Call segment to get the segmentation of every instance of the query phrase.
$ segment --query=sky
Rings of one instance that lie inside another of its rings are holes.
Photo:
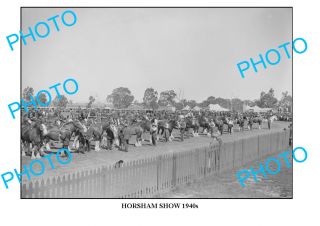
[[[27,33],[28,27],[34,28],[37,23],[56,15],[60,15],[57,20],[60,31],[56,31],[52,22],[47,22],[51,29],[48,37],[33,42],[30,37],[26,39],[28,45],[22,45],[22,88],[29,86],[33,87],[36,92],[43,89],[47,89],[58,82],[62,83],[70,77],[76,79],[79,85],[79,91],[74,95],[65,97],[76,102],[87,102],[90,95],[94,96],[97,101],[103,102],[113,89],[120,87],[128,87],[137,101],[141,102],[146,89],[151,87],[160,92],[173,89],[183,98],[200,102],[210,96],[228,98],[252,99],[259,99],[261,91],[267,91],[272,87],[275,91],[276,98],[280,98],[282,92],[287,91],[292,95],[292,61],[282,52],[280,63],[274,66],[268,65],[266,70],[260,65],[256,74],[252,69],[245,73],[246,77],[242,79],[237,68],[238,63],[252,58],[258,60],[258,54],[264,55],[270,49],[277,49],[279,45],[292,40],[292,9],[288,8],[88,8],[71,8],[77,14],[77,21],[75,25],[68,27],[61,22],[61,15],[67,8],[22,8],[22,32]],[[72,20],[66,16],[67,21]]]

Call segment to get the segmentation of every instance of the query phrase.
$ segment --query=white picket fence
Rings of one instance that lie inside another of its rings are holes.
[[[207,176],[240,167],[252,161],[264,158],[269,155],[287,150],[289,141],[289,130],[254,136],[248,138],[220,144],[215,142],[206,148],[201,148],[189,151],[162,155],[152,158],[137,160],[124,163],[119,169],[112,166],[105,166],[87,170],[81,170],[61,176],[57,176],[52,178],[44,178],[24,184],[22,184],[22,198],[139,198],[152,197],[175,188],[177,186],[193,182],[194,180],[203,178]]]

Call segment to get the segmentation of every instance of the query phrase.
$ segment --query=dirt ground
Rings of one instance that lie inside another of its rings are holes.
[[[212,140],[213,139],[205,135],[201,135],[198,137],[192,137],[185,139],[183,143],[180,140],[178,131],[174,131],[175,138],[173,142],[158,142],[158,146],[153,146],[148,142],[143,142],[143,147],[134,147],[134,137],[130,141],[129,152],[124,152],[115,148],[111,151],[102,149],[99,153],[93,150],[84,154],[76,153],[72,153],[72,160],[69,164],[63,165],[58,163],[55,153],[58,149],[52,148],[53,155],[51,157],[55,169],[52,169],[47,159],[41,159],[45,164],[45,173],[38,177],[31,176],[31,180],[35,180],[43,178],[61,175],[79,170],[94,168],[101,166],[106,166],[115,164],[117,161],[122,160],[125,162],[129,161],[154,157],[166,153],[181,152],[203,147],[208,147]],[[288,128],[289,122],[273,122],[271,130],[267,130],[267,124],[264,123],[261,130],[255,129],[253,131],[235,132],[232,134],[224,134],[221,137],[224,142],[235,140],[247,137],[254,136],[285,128]],[[29,165],[31,161],[30,156],[22,157],[22,165],[26,165],[29,170]],[[40,166],[38,163],[33,165],[34,172],[40,172]],[[23,176],[23,181],[27,182],[27,177]],[[66,158],[61,160],[66,161]],[[146,134],[145,139],[148,138]]]

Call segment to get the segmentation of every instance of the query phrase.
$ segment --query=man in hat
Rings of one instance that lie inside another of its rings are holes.
[[[123,129],[125,128],[121,127],[119,130],[119,135],[118,133],[119,141],[120,150],[124,150],[124,142],[125,142],[124,138],[124,134]]]
[[[119,134],[120,144],[121,149],[125,151],[126,152],[128,152],[129,144],[130,134],[130,130],[127,123],[125,121],[123,124],[123,128],[121,129]]]
[[[165,142],[171,141],[170,133],[169,128],[169,124],[167,120],[166,120],[164,124],[164,134]]]
[[[213,135],[214,131],[215,124],[213,119],[210,119],[209,125],[210,131],[209,132],[211,136],[212,138],[214,134]]]
[[[152,121],[150,132],[151,132],[152,143],[155,147],[157,144],[157,132],[158,126],[157,119],[154,118]]]
[[[293,124],[291,123],[288,128],[290,129],[289,138],[289,146],[292,146],[293,132]]]
[[[271,127],[271,123],[272,119],[271,121],[271,115],[269,115],[268,120],[268,128],[270,131]]]
[[[115,137],[114,136],[113,130],[112,130],[110,125],[106,128],[107,144],[107,150],[112,150],[113,141]]]
[[[253,120],[252,116],[250,116],[248,122],[248,126],[249,130],[252,130],[253,126]]]

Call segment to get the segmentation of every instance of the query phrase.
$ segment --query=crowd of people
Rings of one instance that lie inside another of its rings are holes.
[[[271,129],[271,122],[276,118],[272,112],[265,113],[245,112],[223,112],[201,111],[138,111],[130,110],[126,111],[112,110],[105,111],[100,109],[79,109],[70,110],[62,109],[31,109],[27,112],[23,112],[22,121],[22,137],[23,145],[27,143],[32,144],[40,149],[43,144],[48,146],[49,140],[54,140],[64,144],[65,147],[69,147],[70,137],[74,138],[73,147],[76,149],[90,150],[90,142],[95,141],[95,150],[100,150],[100,147],[107,149],[111,149],[117,147],[121,150],[128,151],[130,138],[135,135],[136,139],[135,146],[142,146],[143,134],[149,134],[149,143],[156,146],[159,139],[165,142],[171,141],[175,138],[183,142],[186,137],[195,136],[199,136],[199,132],[206,135],[216,138],[226,132],[233,133],[234,126],[238,125],[240,131],[249,130],[253,130],[253,125],[255,122],[260,130],[263,121],[268,122],[268,128]],[[38,128],[38,138],[32,140],[30,137],[30,132]],[[174,137],[172,132],[176,128],[178,136]]]

